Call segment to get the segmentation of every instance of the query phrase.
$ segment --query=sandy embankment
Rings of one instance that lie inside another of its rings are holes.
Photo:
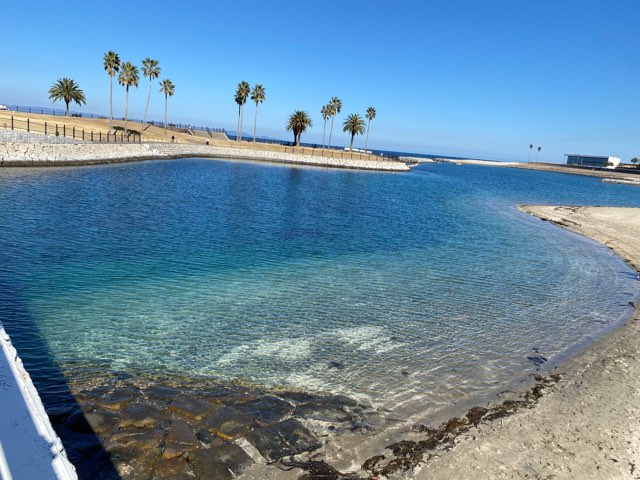
[[[634,315],[624,326],[607,335],[565,364],[554,369],[562,375],[562,380],[540,399],[537,406],[498,421],[485,424],[458,439],[459,443],[454,449],[431,459],[422,469],[417,478],[461,479],[480,478],[502,479],[523,478],[585,479],[639,479],[640,474],[640,312],[636,307]],[[640,208],[522,206],[521,210],[596,240],[610,247],[636,269],[640,269]]]

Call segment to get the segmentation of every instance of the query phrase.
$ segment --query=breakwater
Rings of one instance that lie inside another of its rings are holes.
[[[380,160],[368,160],[341,158],[334,158],[241,148],[232,148],[206,145],[164,144],[147,143],[143,144],[63,144],[11,143],[0,143],[0,166],[68,166],[113,163],[142,160],[184,158],[195,157],[236,159],[322,167],[382,171],[408,171],[409,167],[403,162]]]

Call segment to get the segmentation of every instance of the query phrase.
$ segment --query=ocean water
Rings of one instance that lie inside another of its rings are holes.
[[[596,178],[533,171],[442,164],[421,166],[406,174],[392,174],[289,167],[237,162],[188,159],[66,169],[0,169],[0,316],[40,389],[56,391],[54,367],[68,376],[83,377],[109,372],[196,377],[323,392],[340,392],[404,414],[447,405],[454,401],[499,388],[535,370],[546,360],[553,362],[623,321],[632,312],[627,303],[637,297],[638,283],[634,273],[605,247],[518,212],[514,205],[524,203],[640,206],[640,188],[602,183]]]

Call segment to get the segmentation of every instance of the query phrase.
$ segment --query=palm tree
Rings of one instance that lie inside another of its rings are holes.
[[[341,112],[342,104],[341,100],[337,97],[334,96],[329,103],[330,109],[331,119],[331,123],[329,143],[329,149],[331,146],[332,136],[332,132],[334,124],[334,117]]]
[[[120,59],[117,53],[109,51],[103,55],[103,60],[104,68],[110,78],[110,128],[112,127],[113,121],[112,94],[113,88],[113,78],[120,69]]]
[[[86,104],[86,99],[83,90],[80,89],[78,84],[74,80],[64,77],[57,80],[49,90],[49,99],[54,101],[63,100],[66,104],[65,116],[68,116],[70,102],[72,101],[79,105]]]
[[[363,118],[358,114],[349,114],[343,124],[343,132],[349,133],[351,134],[350,149],[351,150],[353,146],[353,142],[355,135],[360,135],[365,133],[365,122]]]
[[[531,152],[533,148],[533,144],[530,144],[529,146],[530,150],[529,154],[528,163],[530,163],[531,153]]]
[[[161,87],[160,92],[165,94],[165,99],[164,123],[164,135],[166,138],[167,115],[168,97],[174,95],[175,91],[175,87],[173,83],[169,79],[165,79],[160,82]]]
[[[635,157],[630,160],[636,167],[639,160],[637,157]]]
[[[152,80],[158,78],[162,69],[158,66],[159,62],[157,60],[146,57],[142,62],[142,72],[143,76],[149,78],[149,87],[148,96],[144,113],[143,119],[143,123],[146,123],[146,118],[149,104],[150,100]]]
[[[326,123],[328,118],[331,117],[331,112],[332,110],[330,105],[326,105],[322,107],[320,112],[322,116],[324,122],[323,129],[323,133],[322,148],[324,149],[325,145]]]
[[[370,121],[376,118],[376,109],[373,107],[369,107],[366,112],[365,118],[366,117],[368,121],[367,125],[367,129],[365,145],[365,151],[367,150],[368,142],[369,129],[370,125]]]
[[[137,67],[130,62],[125,62],[121,67],[120,73],[118,79],[119,84],[125,87],[126,95],[125,118],[125,135],[129,134],[128,133],[127,127],[128,119],[128,106],[129,88],[132,86],[137,88],[139,83],[139,73]]]
[[[541,150],[541,146],[538,146],[537,151],[536,159],[536,163],[538,163],[538,157]]]
[[[254,144],[256,141],[256,130],[258,109],[258,105],[264,101],[266,92],[264,87],[260,84],[256,84],[251,94],[251,98],[255,103],[256,106],[254,118],[254,131],[253,138]]]
[[[243,108],[250,93],[250,85],[245,81],[243,81],[238,84],[235,95],[235,101],[238,105],[239,111],[238,128],[238,132],[237,136],[236,141],[241,141],[242,133],[242,126]]]
[[[308,128],[312,127],[312,121],[307,112],[305,111],[297,110],[292,113],[289,117],[286,127],[286,131],[292,131],[294,135],[294,144],[299,147],[300,144],[300,138],[301,134]]]

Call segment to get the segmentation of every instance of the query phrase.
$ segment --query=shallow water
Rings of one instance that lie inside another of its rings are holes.
[[[55,367],[67,374],[91,376],[92,372],[163,373],[346,394],[404,414],[441,407],[479,393],[494,390],[538,368],[536,363],[557,358],[624,319],[632,312],[627,303],[637,295],[637,282],[627,266],[602,246],[522,214],[513,207],[518,203],[640,205],[640,188],[602,183],[596,178],[498,168],[426,164],[407,174],[368,173],[192,159],[66,169],[0,169],[0,309],[5,324],[41,391],[57,390],[48,370]]]

